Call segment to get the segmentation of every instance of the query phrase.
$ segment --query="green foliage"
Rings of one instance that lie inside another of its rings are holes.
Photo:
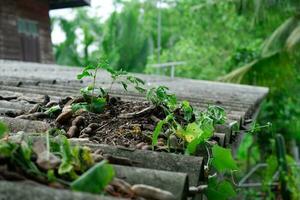
[[[71,105],[71,108],[74,113],[79,110],[91,111],[93,110],[90,110],[90,105],[88,103],[84,102],[85,103],[76,103]]]
[[[256,134],[260,132],[264,129],[270,129],[272,127],[272,123],[268,122],[268,123],[264,125],[260,125],[259,123],[255,122],[253,123],[252,124],[248,132],[248,133],[254,135],[252,134]]]
[[[77,9],[75,13],[75,17],[71,20],[67,20],[62,17],[56,17],[51,19],[52,26],[59,26],[65,34],[65,41],[61,43],[54,46],[54,53],[56,61],[59,64],[74,66],[85,66],[91,63],[96,64],[100,53],[99,49],[94,50],[96,45],[96,47],[100,46],[101,41],[99,40],[102,36],[102,33],[104,28],[99,19],[94,17],[90,17],[89,12],[84,9]],[[83,37],[77,37],[82,34]]]
[[[212,136],[213,132],[208,133],[210,134],[205,134],[205,133],[199,126],[199,124],[195,123],[189,123],[186,128],[185,130],[180,127],[176,132],[177,135],[183,137],[186,142],[188,143],[186,151],[187,154],[193,154],[196,152],[198,145],[202,143],[210,137]]]
[[[100,193],[112,179],[114,176],[114,169],[104,161],[95,165],[90,149],[86,147],[71,146],[67,138],[63,135],[59,135],[55,138],[51,137],[47,134],[46,138],[44,137],[36,138],[33,140],[29,135],[21,139],[13,140],[9,138],[5,140],[0,140],[0,156],[3,162],[4,160],[11,170],[17,169],[18,172],[28,175],[39,180],[48,181],[49,183],[58,181],[59,183],[63,184],[67,187],[71,186],[72,190],[96,193]],[[46,159],[48,169],[43,168],[38,160],[41,155],[43,155],[43,159]],[[54,156],[58,161],[59,166],[50,164]],[[47,156],[45,157],[44,151],[46,151]]]
[[[61,109],[59,105],[54,105],[56,106],[53,106],[45,111],[44,113],[49,115],[50,117],[54,116],[57,112],[61,111]]]
[[[8,131],[8,128],[5,124],[0,121],[0,139],[2,139]]]
[[[65,174],[71,173],[73,169],[73,164],[72,166],[73,159],[72,150],[69,142],[65,136],[60,135],[60,150],[62,158],[62,161],[59,167],[58,172],[60,175]]]
[[[133,86],[134,89],[141,93],[145,93],[147,91],[144,87],[145,82],[141,79],[122,70],[115,70],[110,67],[106,60],[100,62],[96,65],[88,65],[83,69],[81,73],[77,75],[77,79],[89,78],[92,79],[92,84],[86,87],[80,89],[80,92],[84,98],[86,102],[76,103],[71,105],[73,112],[75,112],[80,109],[92,112],[99,113],[103,112],[107,105],[107,101],[109,98],[109,94],[111,91],[114,84],[117,83],[123,86],[124,90],[128,91],[128,85]],[[97,78],[97,74],[100,69],[105,71],[109,73],[112,80],[109,89],[102,87],[97,87],[96,82]]]
[[[181,104],[181,109],[183,110],[184,114],[184,118],[186,121],[190,121],[192,119],[193,115],[193,108],[191,107],[189,102],[187,101],[182,101]]]
[[[209,106],[205,112],[197,112],[193,110],[188,101],[184,101],[180,103],[177,102],[177,98],[174,94],[170,94],[167,87],[160,86],[158,87],[149,89],[146,94],[147,99],[155,105],[163,108],[167,117],[159,122],[157,124],[152,136],[152,145],[154,146],[157,144],[158,136],[163,130],[164,126],[175,134],[179,138],[186,142],[186,154],[194,154],[196,151],[198,146],[208,140],[213,134],[214,129],[214,125],[219,124],[223,124],[226,119],[225,111],[221,107],[215,106]],[[184,124],[179,124],[176,114],[178,111],[183,113],[183,118],[188,123]]]
[[[162,132],[163,126],[170,122],[170,120],[174,120],[174,118],[172,114],[170,114],[163,120],[159,121],[155,128],[154,132],[153,130],[152,139],[152,145],[155,146],[157,145],[158,139],[159,134]]]
[[[153,103],[154,105],[163,107],[164,108],[166,112],[170,112],[176,108],[177,104],[177,99],[175,95],[173,94],[169,94],[168,90],[170,90],[167,87],[163,86],[157,86],[159,87],[155,87],[148,90],[146,96],[147,100]]]
[[[77,179],[71,183],[71,188],[76,191],[79,191],[93,193],[99,193],[103,191],[104,189],[110,182],[113,178],[115,174],[113,167],[111,165],[107,164],[107,161],[103,161],[99,163],[98,163],[91,168],[83,174]]]
[[[226,200],[234,198],[237,195],[230,182],[226,181],[219,182],[215,179],[217,178],[210,178],[208,184],[208,188],[206,192],[205,193],[208,199],[219,200]]]
[[[106,99],[104,98],[94,98],[91,103],[91,105],[90,105],[92,109],[91,110],[97,113],[101,113],[104,109],[106,105]]]
[[[233,158],[232,159],[231,149],[226,149],[217,145],[214,145],[212,149],[213,158],[212,163],[213,167],[218,171],[221,172],[233,170],[237,170],[238,168]]]
[[[214,124],[224,124],[226,120],[226,116],[225,111],[222,107],[218,106],[208,106],[208,108],[206,112],[206,116],[207,115],[212,119]]]
[[[97,73],[99,69],[107,69],[108,65],[106,61],[105,61],[95,65],[87,65],[80,74],[77,75],[77,79],[81,80],[82,79],[86,77],[92,78],[92,84],[89,86],[81,89],[80,91],[86,101],[86,103],[82,103],[75,105],[72,106],[72,110],[76,110],[80,109],[89,110],[89,111],[99,113],[103,111],[105,106],[106,106],[106,97],[107,93],[105,91],[101,86],[98,90],[98,88],[96,88],[96,83]]]
[[[107,56],[111,63],[114,69],[119,69],[121,68],[128,71],[142,72],[146,64],[149,47],[148,36],[149,33],[145,31],[144,25],[145,21],[143,15],[140,11],[142,7],[139,1],[133,0],[135,1],[120,3],[124,5],[124,9],[120,13],[115,11],[107,21],[104,26],[104,35],[102,45],[103,53]]]
[[[201,1],[197,0],[165,2],[160,10],[162,21],[160,49],[158,49],[157,17],[158,9],[153,1],[139,1],[116,2],[117,6],[124,7],[120,11],[116,11],[103,23],[97,18],[90,18],[83,10],[76,11],[76,19],[68,21],[63,19],[53,21],[59,24],[66,34],[66,41],[55,47],[56,56],[58,63],[81,66],[85,66],[89,63],[80,63],[89,59],[92,63],[98,59],[100,55],[106,55],[115,70],[122,68],[131,71],[143,71],[146,66],[145,72],[152,73],[156,72],[150,65],[158,62],[185,61],[184,65],[176,67],[176,76],[213,80],[223,75],[222,80],[230,82],[266,86],[270,88],[270,93],[262,107],[259,118],[259,124],[265,124],[272,120],[272,127],[265,129],[255,125],[250,132],[258,138],[253,143],[259,143],[263,154],[269,154],[271,150],[270,146],[274,131],[283,133],[287,139],[300,139],[299,129],[300,131],[299,70],[299,15],[296,11],[300,8],[298,0],[278,0],[274,1],[254,0],[228,1]],[[209,113],[191,115],[191,109],[186,105],[179,106],[174,97],[170,97],[166,88],[153,88],[147,96],[152,103],[163,107],[167,115],[178,108],[184,113],[184,118],[188,123],[178,125],[175,114],[173,120],[160,126],[159,133],[165,128],[172,129],[174,134],[177,129],[189,135],[194,132],[186,133],[187,127],[190,123],[196,123],[200,129],[208,135],[212,132],[212,124],[223,122],[225,118],[220,118],[223,112],[217,109]],[[85,40],[76,37],[76,29],[82,30]],[[198,145],[200,139],[186,144],[192,147]],[[128,82],[120,82],[124,89],[128,90]],[[254,146],[255,156],[258,160],[257,146]],[[95,92],[105,96],[105,92],[99,90]],[[85,47],[85,54],[82,50],[79,46]],[[166,69],[163,73],[169,73],[170,69]],[[248,142],[245,148],[252,146]],[[117,82],[118,76],[112,82]],[[160,53],[159,60],[156,54]],[[142,94],[146,91],[142,89]],[[86,90],[88,95],[90,90]],[[265,158],[262,154],[261,159]],[[245,151],[240,156],[244,155]]]

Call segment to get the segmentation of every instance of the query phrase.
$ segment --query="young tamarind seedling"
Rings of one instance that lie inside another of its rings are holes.
[[[73,111],[81,109],[97,113],[99,113],[103,111],[108,102],[110,97],[109,94],[111,93],[113,85],[117,83],[122,85],[125,91],[129,90],[128,89],[128,85],[132,85],[137,91],[144,94],[147,90],[143,87],[145,82],[139,78],[129,74],[125,71],[121,70],[115,70],[109,67],[108,63],[105,61],[101,61],[98,65],[94,66],[95,65],[89,65],[85,67],[81,73],[77,75],[77,79],[90,78],[92,79],[92,83],[88,86],[81,89],[80,91],[86,102],[73,104],[72,107]],[[112,80],[108,89],[103,87],[97,87],[96,85],[97,73],[100,69],[104,70],[110,74]]]

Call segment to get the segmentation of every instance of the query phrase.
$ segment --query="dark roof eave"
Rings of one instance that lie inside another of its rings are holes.
[[[50,10],[57,9],[68,8],[84,6],[89,6],[90,4],[90,0],[66,0],[62,1],[50,0],[49,3],[49,8]]]

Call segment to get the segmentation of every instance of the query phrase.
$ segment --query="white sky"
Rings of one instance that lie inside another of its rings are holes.
[[[89,9],[89,13],[93,16],[98,16],[105,20],[110,16],[114,9],[113,2],[113,0],[91,0],[91,7],[87,8]],[[58,16],[63,17],[67,19],[73,19],[71,18],[75,16],[74,15],[71,8],[68,8],[64,9],[50,10],[50,17]],[[54,26],[53,29],[51,36],[53,44],[57,44],[64,41],[65,40],[65,36],[61,29],[57,26]]]

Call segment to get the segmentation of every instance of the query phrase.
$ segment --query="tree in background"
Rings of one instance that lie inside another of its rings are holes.
[[[68,21],[64,19],[53,19],[54,23],[58,23],[66,35],[66,40],[62,43],[55,46],[55,53],[58,64],[84,66],[91,62],[95,62],[104,55],[115,69],[123,68],[128,71],[141,72],[154,72],[149,64],[157,63],[158,41],[158,31],[157,27],[158,19],[158,8],[161,14],[161,25],[160,62],[186,61],[185,65],[176,68],[176,76],[213,80],[234,70],[234,71],[222,79],[227,81],[267,86],[271,88],[271,93],[264,107],[261,118],[262,121],[273,121],[276,131],[283,133],[288,137],[300,137],[298,96],[297,87],[298,81],[296,77],[299,60],[296,54],[299,40],[299,17],[295,14],[299,4],[299,0],[239,0],[215,1],[201,0],[177,1],[173,0],[165,1],[161,7],[157,7],[157,1],[115,1],[116,5],[121,5],[122,10],[113,12],[109,19],[103,22],[98,18],[87,16],[87,9],[79,9],[75,11],[75,19]],[[84,37],[78,39],[76,32],[81,32]],[[287,18],[291,18],[287,22],[280,26]]]
[[[57,63],[82,66],[95,61],[105,55],[116,70],[122,68],[128,71],[152,73],[156,71],[150,65],[159,62],[185,61],[186,64],[176,68],[176,76],[200,79],[215,80],[220,76],[222,81],[270,87],[270,93],[260,112],[259,123],[273,122],[273,131],[264,130],[253,138],[260,142],[263,154],[260,159],[265,159],[270,154],[272,133],[282,133],[288,141],[300,140],[300,67],[299,47],[300,41],[300,0],[294,0],[173,0],[163,1],[162,7],[157,8],[157,0],[143,0],[123,1],[119,0],[115,2],[123,8],[119,11],[113,12],[109,19],[103,22],[99,19],[87,16],[85,11],[80,15],[81,9],[75,10],[77,18],[69,21],[62,19],[54,20],[54,23],[59,23],[66,35],[66,40],[55,47]],[[161,42],[158,41],[158,10],[161,14]],[[75,32],[80,29],[86,39],[76,38]],[[158,60],[158,50],[161,54]],[[294,145],[287,145],[288,149]],[[255,163],[260,160],[256,159]],[[244,149],[248,149],[247,145]]]
[[[67,20],[63,18],[52,18],[52,24],[57,23],[60,27],[64,33],[66,38],[65,41],[57,45],[54,45],[54,50],[56,62],[60,64],[75,66],[84,66],[91,63],[97,62],[97,57],[100,52],[99,47],[102,41],[103,36],[102,31],[103,27],[98,18],[88,16],[87,11],[83,9],[79,9],[75,12],[75,16],[73,20]]]
[[[251,84],[256,85],[266,86],[270,88],[270,93],[264,106],[260,118],[261,122],[272,121],[274,126],[272,130],[281,133],[288,139],[300,139],[300,92],[300,78],[299,74],[300,70],[299,66],[300,62],[299,52],[300,42],[300,2],[292,1],[268,1],[264,4],[259,4],[253,5],[250,0],[248,5],[245,0],[242,6],[247,7],[254,6],[255,10],[255,18],[256,23],[265,23],[269,20],[272,20],[272,13],[277,12],[285,12],[285,15],[288,14],[287,18],[265,41],[262,46],[260,53],[250,62],[238,68],[227,75],[221,78],[221,80],[230,82]],[[265,133],[261,135],[261,139],[267,141],[270,135]],[[263,18],[259,17],[259,13]]]
[[[102,53],[106,55],[112,67],[119,69],[121,68],[127,71],[139,72],[143,71],[146,64],[147,56],[148,56],[149,44],[147,33],[143,25],[144,21],[141,10],[142,9],[141,5],[136,1],[132,1],[123,4],[125,8],[119,13],[115,11],[107,21],[105,24],[104,37],[102,45]]]

